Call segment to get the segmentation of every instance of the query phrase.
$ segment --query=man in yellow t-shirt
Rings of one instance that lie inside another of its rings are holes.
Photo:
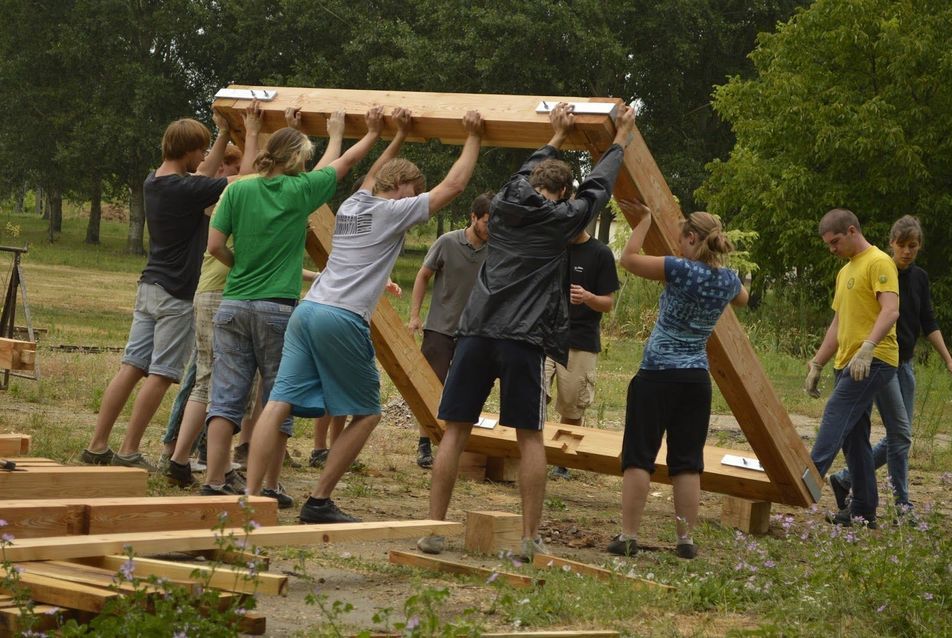
[[[865,239],[856,215],[845,209],[833,209],[821,218],[818,232],[832,254],[850,260],[838,273],[833,303],[834,317],[819,348],[810,363],[805,388],[813,397],[819,397],[818,385],[822,367],[834,356],[835,381],[832,393],[826,405],[811,457],[819,472],[825,476],[839,450],[843,450],[853,483],[853,498],[848,508],[828,517],[830,522],[847,526],[860,519],[871,528],[875,528],[878,497],[870,439],[870,415],[874,397],[895,377],[898,364],[898,346],[894,326],[899,314],[898,273],[893,259]]]

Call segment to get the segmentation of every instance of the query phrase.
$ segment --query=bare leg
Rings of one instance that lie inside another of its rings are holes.
[[[269,401],[264,408],[256,426],[250,443],[247,468],[247,494],[256,495],[260,493],[264,476],[279,446],[280,424],[290,415],[291,405],[285,402]]]
[[[331,422],[328,434],[328,447],[332,447],[343,431],[347,421],[347,416],[333,416]]]
[[[119,454],[127,456],[138,452],[145,431],[156,412],[172,382],[170,378],[152,374],[145,379],[142,387],[136,397],[131,415],[124,439],[119,449]]]
[[[288,435],[279,431],[279,434],[273,455],[267,468],[263,482],[263,487],[273,489],[277,489],[284,458],[287,448]]]
[[[332,417],[326,414],[325,415],[314,419],[314,438],[313,449],[318,450],[324,450],[329,448],[328,441],[328,431]]]
[[[380,415],[367,415],[359,416],[355,415],[341,433],[331,448],[325,466],[311,495],[315,498],[329,498],[337,483],[359,454],[370,435],[380,420]]]
[[[93,437],[87,448],[93,452],[104,452],[108,447],[108,440],[112,429],[136,384],[145,376],[145,372],[133,366],[126,364],[121,364],[119,371],[109,384],[104,392],[97,418]]]
[[[469,438],[473,425],[469,423],[465,423],[448,421],[446,429],[437,452],[432,471],[429,513],[430,520],[445,520],[446,514],[458,474],[459,460]]]
[[[678,540],[691,540],[693,529],[696,523],[699,508],[700,490],[700,475],[696,473],[681,473],[671,477],[673,489],[674,506],[677,519],[677,532]]]
[[[242,420],[242,427],[239,436],[239,444],[250,442],[253,436],[254,429],[263,411],[264,406],[262,385],[260,381],[256,386],[255,402],[250,416],[246,417]]]
[[[519,476],[519,484],[522,503],[523,523],[523,538],[534,539],[538,536],[538,531],[541,519],[546,481],[546,458],[543,435],[543,431],[537,431],[517,429],[516,434],[520,453]]]
[[[650,474],[643,469],[631,467],[625,470],[623,474],[622,499],[622,530],[625,536],[633,538],[637,535],[650,486]]]
[[[214,417],[208,422],[207,437],[207,456],[206,485],[221,485],[225,483],[225,475],[230,468],[231,452],[231,442],[235,432],[234,423],[222,417]]]
[[[192,449],[204,426],[207,413],[207,403],[189,400],[186,404],[178,437],[176,441],[175,450],[170,459],[182,465],[188,463]]]

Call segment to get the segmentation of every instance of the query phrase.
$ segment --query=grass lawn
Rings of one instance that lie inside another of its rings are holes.
[[[695,561],[677,560],[670,551],[646,551],[628,560],[612,559],[602,550],[619,525],[620,479],[580,472],[573,480],[548,483],[543,529],[555,553],[675,586],[676,592],[638,591],[619,582],[601,582],[547,569],[545,586],[526,591],[466,578],[416,572],[387,565],[382,545],[286,551],[277,557],[297,573],[319,573],[334,586],[321,588],[315,605],[307,605],[308,579],[278,603],[260,602],[269,619],[269,635],[330,635],[331,619],[347,633],[389,626],[372,615],[386,609],[392,624],[416,617],[424,627],[432,619],[440,632],[608,628],[639,636],[876,636],[952,636],[952,407],[949,375],[932,356],[918,366],[918,393],[910,491],[920,517],[915,525],[893,526],[887,489],[883,489],[880,530],[843,530],[823,523],[822,512],[832,504],[827,489],[820,507],[806,510],[776,506],[769,535],[753,538],[719,525],[720,497],[705,493],[697,539],[702,552]],[[126,224],[103,220],[101,247],[84,246],[85,219],[73,211],[64,221],[64,232],[53,246],[46,243],[44,223],[31,215],[12,214],[6,204],[0,208],[0,245],[30,245],[23,261],[33,326],[47,329],[38,349],[39,381],[11,378],[11,388],[0,392],[0,431],[23,431],[34,436],[34,454],[74,463],[91,433],[102,392],[118,365],[120,354],[64,352],[56,345],[121,346],[125,344],[138,275],[146,259],[124,254]],[[384,419],[361,458],[367,468],[347,476],[334,496],[366,520],[425,517],[429,475],[414,465],[415,426],[384,374]],[[658,291],[651,285],[625,278],[617,311],[606,318],[596,400],[586,419],[589,426],[622,429],[627,383],[637,369]],[[780,310],[767,306],[742,316],[764,368],[809,446],[824,401],[810,399],[800,390],[806,360],[777,349],[785,337],[773,328]],[[518,510],[518,492],[513,486],[460,482],[449,517],[461,521],[464,509]],[[665,548],[672,542],[674,529],[670,487],[658,485],[649,498],[641,540]],[[412,281],[434,232],[430,226],[412,237],[392,276],[405,292],[391,303],[406,317]],[[146,435],[145,450],[155,456],[174,393],[170,391]],[[286,470],[282,479],[297,501],[310,489],[316,470]],[[311,423],[299,419],[290,447],[298,459],[305,459],[310,449]],[[713,427],[710,442],[743,449],[747,446],[736,427]],[[0,283],[5,285],[9,270],[8,254],[0,253]],[[155,494],[180,493],[154,478],[150,487]],[[112,437],[116,443],[130,411],[128,406]],[[714,412],[730,413],[722,398],[716,395]],[[506,569],[531,573],[531,568],[502,561]],[[290,522],[296,510],[281,517]]]

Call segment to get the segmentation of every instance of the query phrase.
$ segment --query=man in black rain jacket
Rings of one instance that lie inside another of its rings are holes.
[[[439,417],[448,423],[434,464],[430,500],[430,519],[444,520],[455,483],[460,456],[496,379],[500,379],[500,424],[515,428],[520,455],[519,479],[523,513],[522,555],[530,560],[534,553],[544,551],[538,532],[544,498],[546,462],[542,430],[545,420],[544,360],[547,355],[564,364],[567,360],[569,324],[567,246],[607,203],[623,159],[624,148],[633,139],[634,111],[622,105],[617,118],[615,140],[571,200],[573,175],[570,167],[555,157],[575,124],[572,106],[560,102],[549,115],[555,133],[549,143],[532,154],[528,160],[493,199],[487,255],[460,321],[459,339],[440,403]],[[442,536],[428,536],[419,540],[418,547],[426,553],[439,553],[445,544]]]

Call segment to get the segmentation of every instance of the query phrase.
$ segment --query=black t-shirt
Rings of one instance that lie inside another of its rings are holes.
[[[935,320],[931,297],[929,279],[926,271],[913,263],[909,268],[899,271],[898,279],[899,283],[900,311],[896,327],[900,361],[908,361],[913,357],[915,345],[920,334],[927,335],[940,328]]]
[[[154,171],[149,173],[144,183],[145,215],[150,238],[148,261],[140,279],[142,283],[158,284],[173,297],[191,301],[197,287],[203,257],[207,244],[209,218],[203,211],[216,202],[228,183],[226,178],[211,178],[200,175],[171,175],[156,177]]]
[[[569,268],[569,283],[579,285],[595,295],[604,295],[618,291],[619,285],[613,252],[606,245],[593,237],[581,244],[570,244],[568,248]],[[603,315],[584,304],[573,304],[569,303],[570,331],[569,348],[591,352],[600,352],[600,322]]]

